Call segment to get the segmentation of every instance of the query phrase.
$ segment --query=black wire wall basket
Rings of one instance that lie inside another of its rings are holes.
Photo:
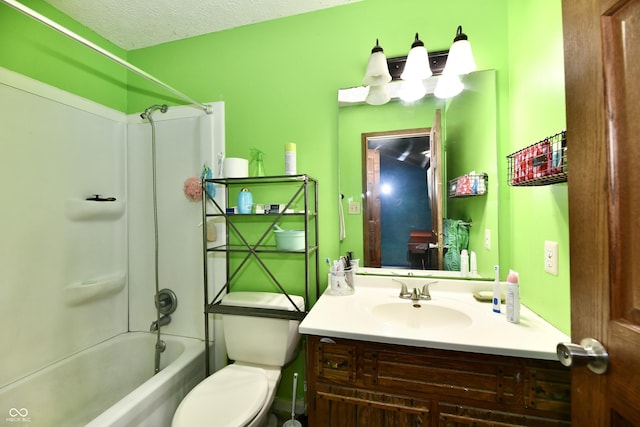
[[[566,182],[568,169],[566,131],[562,131],[538,142],[513,153],[507,156],[508,166],[508,184],[511,186],[540,186]]]

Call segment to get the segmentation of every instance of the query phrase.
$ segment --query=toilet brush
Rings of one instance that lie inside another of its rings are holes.
[[[296,397],[297,385],[298,373],[293,373],[293,385],[292,398],[291,415],[291,419],[286,421],[283,425],[283,427],[302,427],[301,423],[295,419],[295,407]]]

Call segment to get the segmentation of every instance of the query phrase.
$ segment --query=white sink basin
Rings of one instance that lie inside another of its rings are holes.
[[[468,315],[461,311],[451,308],[437,305],[430,301],[410,302],[412,301],[400,302],[388,303],[377,305],[372,308],[371,313],[374,317],[388,324],[416,328],[448,328],[453,327],[458,328],[471,326],[473,320]]]
[[[438,279],[437,283],[430,283],[432,279],[405,277],[401,279],[408,289],[421,288],[428,283],[432,300],[413,301],[399,298],[400,285],[391,276],[364,276],[356,275],[354,295],[336,296],[325,292],[300,324],[299,331],[303,334],[332,338],[342,338],[382,343],[509,356],[557,360],[556,350],[557,342],[567,342],[571,338],[559,331],[524,306],[521,307],[521,320],[519,324],[507,322],[504,310],[499,314],[494,313],[490,303],[476,301],[473,292],[492,291],[493,281]]]

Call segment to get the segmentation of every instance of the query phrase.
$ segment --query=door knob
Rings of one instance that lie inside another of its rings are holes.
[[[606,350],[602,344],[596,340],[591,338],[586,338],[581,341],[579,345],[571,343],[559,343],[557,346],[557,356],[559,360],[564,366],[571,367],[586,365],[593,372],[597,374],[604,374],[607,370],[609,366],[609,356]]]

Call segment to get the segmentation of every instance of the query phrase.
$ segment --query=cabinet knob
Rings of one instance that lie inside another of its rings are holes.
[[[323,362],[324,366],[328,368],[334,369],[338,369],[343,367],[348,366],[348,362],[345,360],[340,361],[340,362],[328,360],[329,359],[324,359]]]

